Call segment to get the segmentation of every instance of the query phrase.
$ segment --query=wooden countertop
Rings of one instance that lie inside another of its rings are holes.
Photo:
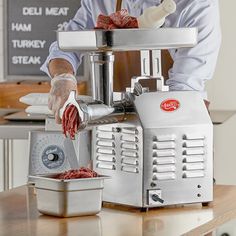
[[[116,207],[107,206],[96,216],[66,218],[59,218],[42,215],[36,210],[36,195],[33,194],[34,187],[23,186],[9,191],[0,193],[0,236],[21,236],[64,235],[73,236],[71,235],[82,236],[152,236],[156,235],[161,236],[196,235],[198,236],[210,232],[215,228],[224,223],[236,217],[236,186],[214,186],[214,202],[209,207],[201,207],[201,204],[195,204],[178,207],[173,207],[152,209],[147,212],[140,212],[136,209],[132,208]]]

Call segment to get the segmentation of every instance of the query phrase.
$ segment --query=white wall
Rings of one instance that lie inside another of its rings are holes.
[[[234,116],[222,125],[218,125],[214,127],[214,175],[217,184],[227,184],[236,185],[236,154],[235,150],[236,130],[236,115],[234,115]]]
[[[0,140],[0,193],[3,189],[4,184],[3,180],[4,176],[3,169],[3,142],[4,141]]]
[[[3,13],[3,9],[2,4],[3,6],[3,0],[0,0],[0,81],[4,80],[3,79],[3,18],[2,20]]]
[[[11,175],[12,176],[11,183],[11,187],[16,187],[27,183],[28,171],[29,156],[28,151],[28,140],[14,140],[12,144],[13,144],[13,150],[12,148],[13,155],[12,169]]]
[[[233,25],[236,21],[236,16],[235,12],[236,6],[236,1],[232,0],[219,0],[221,16],[222,36],[222,44],[214,79],[209,82],[207,86],[208,93],[211,104],[211,109],[230,110],[236,110],[236,94],[235,90],[236,86],[236,76],[234,72],[235,66],[235,62],[236,48],[235,44],[236,40],[236,27]],[[236,165],[235,142],[236,138],[236,114],[233,117],[221,125],[214,127],[214,143],[215,147],[214,162],[214,169],[216,181],[219,184],[236,184],[236,173],[235,169]]]
[[[236,75],[234,70],[236,67],[235,63],[236,61],[236,26],[235,28],[236,16],[235,12],[236,6],[236,0],[219,0],[220,6],[221,17],[222,35],[222,44],[214,79],[209,82],[208,83],[207,87],[209,98],[211,102],[211,109],[219,109],[232,110],[236,109],[236,91],[235,93],[236,85]]]

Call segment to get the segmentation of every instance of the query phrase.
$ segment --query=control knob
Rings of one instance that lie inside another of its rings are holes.
[[[151,197],[153,201],[157,202],[164,203],[164,200],[160,198],[157,194],[153,194]]]
[[[49,153],[47,157],[49,161],[57,161],[59,157],[57,154],[51,153],[50,154]]]

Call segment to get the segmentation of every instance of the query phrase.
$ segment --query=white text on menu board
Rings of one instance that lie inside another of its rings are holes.
[[[67,7],[60,8],[58,7],[46,7],[45,9],[41,8],[43,7],[23,7],[22,12],[23,15],[28,16],[28,15],[33,16],[42,16],[44,14],[46,16],[67,16],[68,14],[69,8]],[[42,11],[44,10],[44,12]]]
[[[68,14],[69,8],[67,7],[48,7],[44,8],[40,7],[23,7],[22,10],[22,15],[25,16],[44,16],[42,15],[49,16],[67,16]],[[41,49],[45,47],[46,41],[44,40],[38,40],[14,39],[13,38],[12,43],[13,48],[26,49],[32,48],[35,49]],[[16,65],[17,64],[35,64],[33,65],[41,64],[41,57],[39,56],[13,56],[12,59],[12,63]],[[31,32],[32,30],[32,26],[29,22],[29,24],[16,22],[11,23],[11,31],[22,32]],[[65,25],[65,21],[63,24]],[[60,25],[57,27],[61,27]]]

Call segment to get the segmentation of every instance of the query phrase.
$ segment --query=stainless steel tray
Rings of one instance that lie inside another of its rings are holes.
[[[50,175],[32,176],[28,176],[35,182],[35,186],[37,191],[37,205],[38,211],[44,214],[62,217],[67,217],[88,215],[92,215],[96,214],[101,211],[102,199],[102,192],[104,184],[104,179],[110,178],[106,176],[102,176],[93,178],[71,179],[65,180],[55,179],[56,174],[48,174]]]
[[[126,29],[104,30],[96,30],[74,31],[58,31],[57,34],[58,45],[61,50],[70,51],[101,51],[105,50],[120,51],[139,50],[156,49],[165,49],[185,47],[191,47],[197,44],[197,28],[161,28],[159,29]]]
[[[40,188],[45,189],[57,191],[74,191],[85,190],[103,188],[103,184],[104,180],[105,179],[111,178],[107,176],[102,176],[91,178],[68,179],[62,180],[64,179],[58,179],[54,178],[59,174],[55,173],[53,174],[42,175],[34,176],[29,176],[29,177],[35,184],[36,188]]]

